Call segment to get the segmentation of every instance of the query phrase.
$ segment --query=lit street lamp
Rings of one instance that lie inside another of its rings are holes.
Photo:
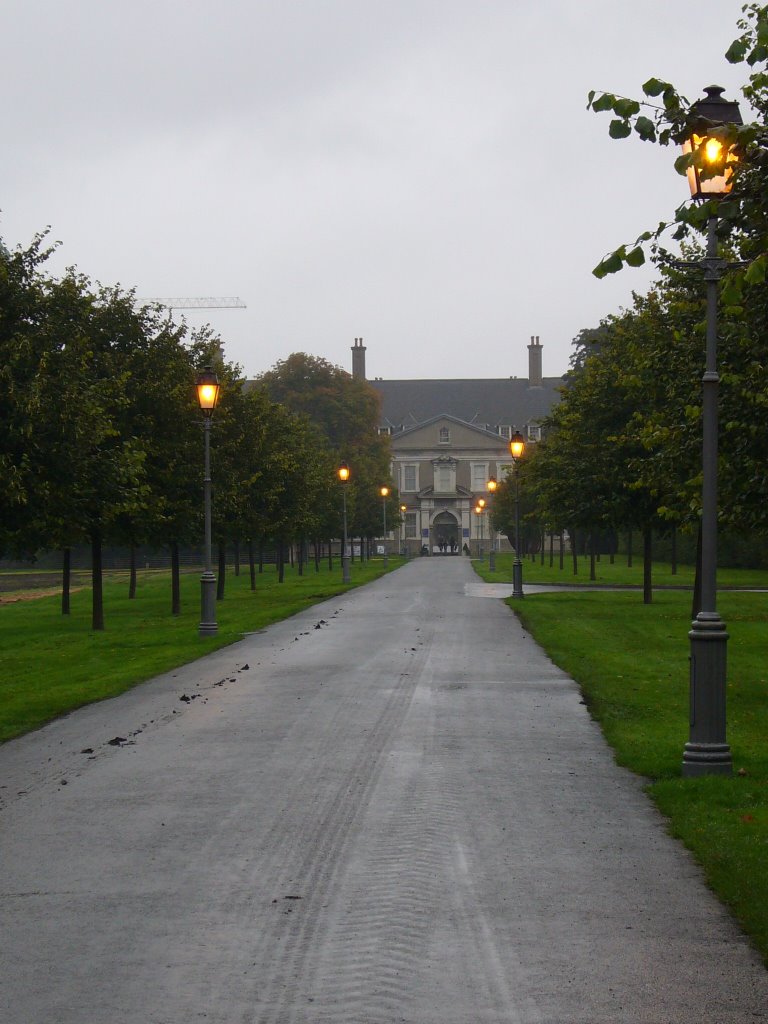
[[[384,568],[388,568],[387,539],[386,512],[386,500],[391,490],[386,486],[381,486],[380,490],[380,494],[382,498],[383,522],[384,552],[384,558],[383,560]]]
[[[489,561],[489,571],[495,571],[495,545],[496,541],[495,534],[495,530],[489,525],[490,542]],[[495,476],[490,476],[487,485],[487,491],[493,496],[498,486]]]
[[[342,463],[339,467],[337,472],[338,478],[342,484],[343,506],[343,529],[342,566],[342,579],[345,584],[351,582],[350,565],[347,538],[347,516],[346,485],[350,476],[350,471],[347,463]]]
[[[405,534],[406,533],[405,514],[407,510],[407,506],[401,503],[400,508],[402,532],[402,555],[407,557],[407,542]]]
[[[199,625],[199,637],[209,636],[217,634],[217,625],[215,609],[215,598],[216,578],[212,570],[211,559],[211,535],[212,531],[211,514],[210,438],[210,428],[212,415],[217,403],[220,387],[217,376],[209,366],[197,374],[196,387],[199,406],[204,416],[204,504],[205,526],[205,562],[204,571],[201,577],[201,617]]]
[[[706,287],[706,363],[702,383],[702,428],[701,607],[690,629],[690,730],[683,756],[682,775],[731,774],[732,762],[730,748],[726,740],[726,654],[728,635],[723,621],[716,610],[717,534],[718,391],[717,354],[717,284],[729,265],[717,256],[717,209],[711,206],[708,219],[706,256],[697,261],[681,261],[677,265],[694,266],[703,270]],[[693,104],[691,109],[697,116],[693,132],[683,147],[684,153],[695,155],[687,172],[693,200],[717,200],[730,191],[732,167],[738,156],[723,138],[725,125],[742,124],[738,103],[724,100],[719,86],[705,88],[706,97]]]
[[[481,561],[483,558],[483,547],[482,543],[483,537],[483,516],[485,503],[484,499],[479,498],[473,512],[477,515],[478,527],[478,556]]]
[[[520,503],[519,480],[519,468],[518,461],[524,455],[525,443],[523,436],[518,432],[514,433],[509,442],[510,451],[514,464],[515,492],[515,555],[513,563],[513,598],[524,598],[522,583],[522,562],[520,556]]]

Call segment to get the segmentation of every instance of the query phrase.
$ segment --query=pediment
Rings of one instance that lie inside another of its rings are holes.
[[[507,440],[498,434],[446,414],[433,418],[401,432],[391,437],[391,445],[394,452],[401,448],[410,449],[414,448],[435,450],[435,458],[440,459],[442,451],[448,459],[452,449],[469,447],[474,449],[481,448],[493,449],[506,448]]]

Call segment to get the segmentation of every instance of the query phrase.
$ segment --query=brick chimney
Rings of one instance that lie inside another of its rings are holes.
[[[529,387],[541,387],[543,383],[542,370],[542,347],[540,341],[539,336],[532,336],[528,347],[529,357]]]
[[[354,338],[354,344],[352,348],[352,374],[355,379],[366,380],[365,354],[366,349],[363,343],[363,338]]]

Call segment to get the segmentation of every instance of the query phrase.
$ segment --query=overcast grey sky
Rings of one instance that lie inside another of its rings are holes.
[[[529,335],[542,337],[545,376],[564,373],[575,333],[631,302],[631,291],[647,289],[653,271],[632,269],[599,283],[590,272],[605,253],[669,216],[687,192],[672,167],[675,153],[634,140],[608,140],[608,117],[585,110],[590,88],[640,97],[642,83],[652,75],[672,81],[692,100],[714,82],[735,98],[746,77],[744,66],[730,67],[722,55],[736,34],[742,0],[250,0],[4,0],[0,7],[0,81],[4,98],[0,181],[0,235],[11,248],[50,223],[52,237],[63,242],[48,271],[75,265],[94,280],[136,288],[140,296],[240,296],[248,309],[189,313],[190,324],[208,321],[222,334],[227,356],[254,376],[294,351],[307,351],[350,369],[353,338],[364,337],[369,377],[526,376]]]

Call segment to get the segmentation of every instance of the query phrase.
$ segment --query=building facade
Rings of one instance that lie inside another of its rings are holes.
[[[488,512],[476,513],[478,498],[490,505],[488,482],[492,476],[500,482],[513,467],[508,440],[518,429],[530,444],[541,439],[541,423],[558,400],[562,378],[542,376],[542,346],[537,335],[529,341],[529,378],[408,380],[368,380],[381,396],[380,432],[389,434],[392,452],[392,476],[405,509],[399,535],[385,539],[389,550],[405,549],[410,554],[451,554],[509,547],[505,538],[492,537]],[[353,376],[365,379],[365,348],[362,338],[356,338],[352,351]]]

